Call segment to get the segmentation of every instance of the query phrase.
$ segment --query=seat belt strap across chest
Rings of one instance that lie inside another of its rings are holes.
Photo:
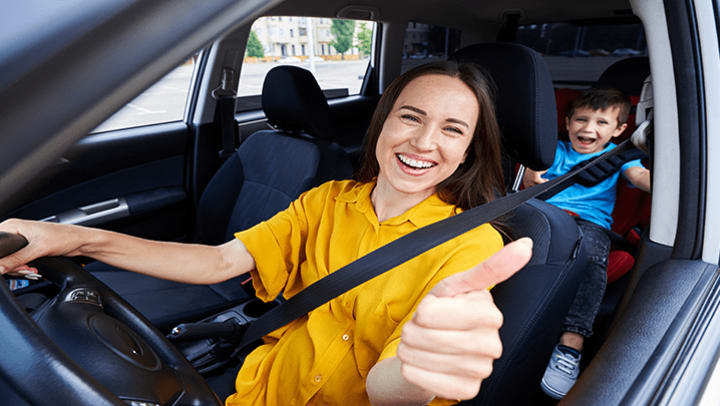
[[[552,180],[506,196],[421,228],[381,247],[320,279],[248,325],[237,349],[243,348],[271,332],[306,314],[325,303],[357,286],[374,278],[433,248],[481,225],[506,214],[528,200],[534,198],[547,199],[573,184],[581,173],[606,161],[632,150],[635,146],[627,139],[615,148],[591,160],[584,166]]]

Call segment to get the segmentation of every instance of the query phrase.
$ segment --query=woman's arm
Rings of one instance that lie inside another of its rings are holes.
[[[396,356],[377,363],[368,374],[366,389],[371,403],[376,406],[395,405],[421,405],[427,403],[435,396],[447,399],[471,399],[477,395],[482,381],[491,374],[493,361],[501,355],[502,349],[499,333],[503,318],[487,288],[507,279],[527,263],[531,255],[532,241],[526,237],[506,246],[484,262],[469,270],[443,279],[422,299],[412,319],[404,325]]]
[[[234,240],[219,246],[152,241],[104,230],[71,225],[10,219],[0,224],[0,231],[21,234],[28,239],[29,245],[14,254],[0,259],[0,273],[8,272],[37,258],[47,256],[88,256],[116,267],[156,277],[185,283],[204,284],[217,283],[248,272],[255,268],[255,261],[240,240]]]
[[[650,171],[643,167],[638,166],[634,166],[629,168],[625,170],[624,175],[634,186],[646,192],[650,192]]]

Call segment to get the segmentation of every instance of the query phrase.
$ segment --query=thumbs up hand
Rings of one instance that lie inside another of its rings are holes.
[[[501,356],[502,346],[498,333],[503,321],[502,313],[496,307],[488,288],[509,278],[529,261],[532,251],[532,239],[523,238],[506,246],[487,260],[467,271],[453,275],[439,282],[420,303],[412,319],[404,325],[397,355],[401,363],[401,373],[407,381],[437,396],[448,399],[472,399],[479,391],[481,382],[492,373],[492,362]]]

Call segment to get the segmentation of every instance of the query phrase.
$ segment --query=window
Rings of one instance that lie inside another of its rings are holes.
[[[342,97],[359,93],[370,60],[375,23],[361,20],[336,20],[305,17],[299,18],[284,18],[282,23],[272,17],[264,17],[256,20],[251,29],[254,34],[250,35],[240,77],[238,92],[237,111],[260,109],[260,95],[265,75],[270,69],[281,64],[292,64],[310,70],[314,75],[327,97]],[[288,30],[290,37],[282,38],[284,30]],[[260,32],[269,33],[264,37],[257,34]]]
[[[194,67],[198,54],[197,54],[176,68],[121,109],[92,131],[94,133],[168,122],[184,120],[185,107],[192,79]]]
[[[625,58],[637,56],[647,56],[647,48],[643,29],[641,23],[615,24],[599,24],[587,25],[571,23],[552,23],[519,26],[517,33],[517,42],[532,48],[542,54],[547,64],[554,82],[568,85],[591,86],[611,64]]]
[[[406,29],[403,50],[403,56],[401,70],[404,72],[412,68],[426,63],[444,60],[454,51],[459,48],[461,31],[441,26],[414,22],[409,22]]]

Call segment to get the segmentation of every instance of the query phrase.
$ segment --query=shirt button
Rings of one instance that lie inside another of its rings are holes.
[[[342,340],[344,341],[348,341],[350,338],[349,334],[345,334],[342,336]]]
[[[317,383],[318,383],[322,380],[322,376],[321,375],[317,375],[314,377],[314,381]]]

